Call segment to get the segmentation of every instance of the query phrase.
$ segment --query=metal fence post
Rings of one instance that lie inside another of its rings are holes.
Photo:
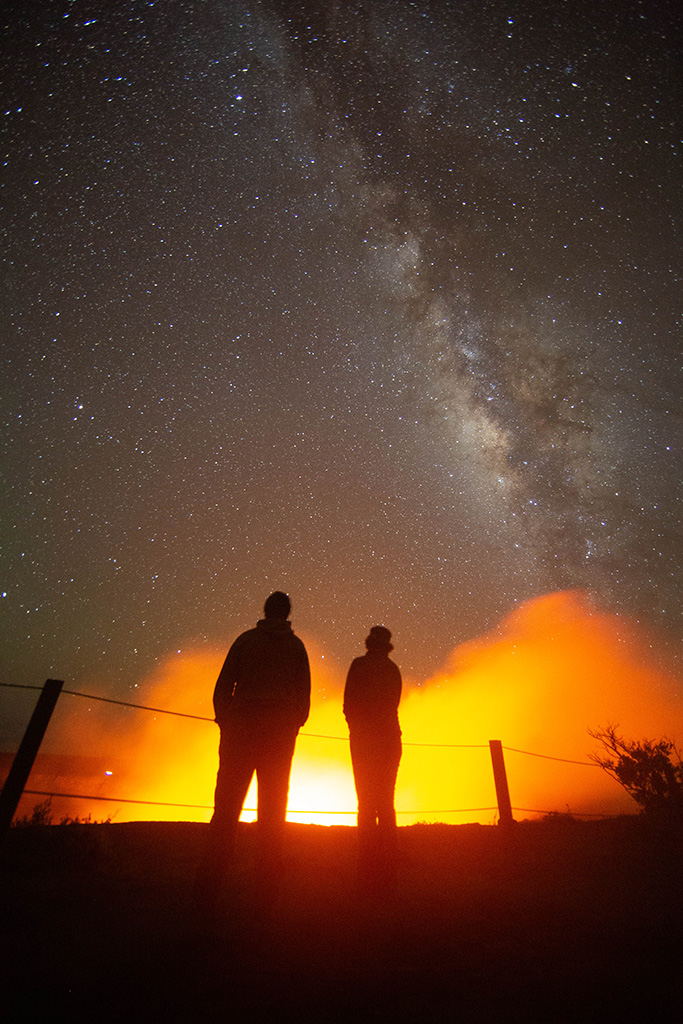
[[[58,698],[63,686],[63,681],[48,679],[45,683],[16,755],[0,796],[0,842],[4,839],[15,813]]]
[[[499,814],[499,825],[510,825],[514,823],[512,812],[501,740],[489,740],[489,744],[491,756]]]

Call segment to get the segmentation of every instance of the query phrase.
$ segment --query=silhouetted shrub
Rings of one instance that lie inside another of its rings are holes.
[[[51,797],[35,805],[30,816],[26,815],[20,818],[15,818],[12,822],[12,827],[25,827],[52,824],[51,803]]]
[[[11,822],[12,827],[24,827],[50,825],[54,824],[51,810],[52,798],[50,797],[35,805],[31,814],[15,819]],[[111,823],[111,817],[106,819],[93,821],[91,813],[84,817],[65,815],[59,820],[59,825],[73,825],[106,824]]]
[[[590,755],[591,759],[612,776],[633,798],[646,814],[668,819],[683,820],[683,763],[675,744],[668,740],[626,740],[616,733],[617,726],[609,725],[605,728],[588,733],[602,744],[605,753]]]

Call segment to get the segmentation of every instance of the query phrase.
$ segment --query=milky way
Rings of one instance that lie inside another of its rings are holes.
[[[679,86],[676,70],[683,24],[675,3],[626,0],[618,4],[524,0],[513,3],[64,2],[10,5],[4,34],[5,66],[12,68],[4,109],[5,295],[3,317],[3,680],[36,683],[52,675],[123,696],[168,652],[199,644],[220,648],[255,620],[270,589],[292,593],[295,627],[346,664],[374,621],[391,626],[402,671],[417,680],[436,669],[455,644],[487,631],[521,600],[565,587],[589,590],[599,605],[638,619],[664,649],[679,638],[680,359]]]

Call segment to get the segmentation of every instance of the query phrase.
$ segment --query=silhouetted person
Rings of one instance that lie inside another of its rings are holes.
[[[401,671],[388,656],[393,649],[390,630],[382,626],[373,626],[365,642],[367,653],[352,662],[346,680],[343,709],[349,727],[351,755],[358,806],[359,867],[361,880],[368,883],[393,881],[396,855],[396,814],[394,806],[394,792],[402,750],[398,710],[402,687]]]
[[[292,608],[287,594],[277,591],[267,598],[264,607],[265,618],[235,640],[228,652],[214,691],[215,719],[220,728],[219,765],[215,793],[215,802],[206,852],[198,874],[196,896],[207,906],[215,904],[232,857],[238,821],[254,772],[258,783],[258,834],[265,883],[274,881],[280,869],[280,847],[286,815],[291,767],[298,731],[308,717],[310,705],[310,673],[308,657],[303,643],[293,632],[288,617]]]

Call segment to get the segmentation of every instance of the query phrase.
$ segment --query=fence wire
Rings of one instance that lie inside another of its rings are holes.
[[[94,795],[42,791],[25,789],[24,794],[56,798],[74,799],[146,806],[171,807],[199,810],[213,810],[213,805],[145,800]],[[212,723],[214,718],[140,704],[77,691],[62,689],[61,694],[118,706]],[[497,811],[497,806],[427,810],[396,810],[399,815],[420,815],[478,813]],[[595,768],[600,767],[596,762],[580,761],[503,746],[504,751],[565,763]],[[451,744],[404,741],[402,746],[449,749],[488,749],[489,744]],[[300,810],[288,808],[288,815],[327,815],[356,816],[357,810]],[[312,733],[302,730],[298,735],[305,737],[347,742],[349,737]],[[42,691],[43,686],[0,682],[1,687],[25,690]],[[557,812],[550,810],[515,807],[512,811],[540,814],[552,814]],[[572,812],[576,817],[610,817],[605,814]],[[250,813],[256,812],[257,808],[244,807],[243,811]]]
[[[81,794],[41,791],[25,789],[24,794],[49,797],[90,800],[151,806],[178,807],[205,810],[213,810],[213,805],[204,805],[189,803],[166,802]],[[485,807],[454,809],[422,810],[397,810],[396,814],[443,814],[484,812],[498,810],[497,806]],[[287,814],[316,815],[335,815],[356,816],[358,810],[327,810],[297,809],[287,808]],[[257,813],[257,807],[243,806],[242,812]]]
[[[131,708],[207,722],[214,723],[215,718],[149,706],[66,689],[62,689],[62,694]],[[452,744],[419,742],[402,740],[402,746],[408,746],[450,749],[488,749],[488,743],[480,744]],[[571,760],[550,755],[520,750],[504,746],[504,750],[566,763],[578,764],[590,767],[599,767],[596,763]],[[298,735],[313,738],[317,738],[337,741],[348,742],[348,737],[312,733],[301,730]],[[0,682],[0,686],[30,690],[42,690],[44,687]]]

